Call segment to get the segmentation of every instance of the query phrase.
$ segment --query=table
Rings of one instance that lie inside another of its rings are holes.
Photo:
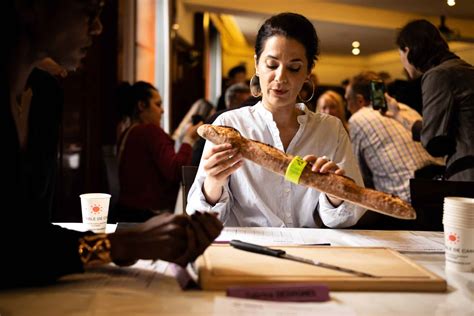
[[[225,296],[225,292],[207,292],[196,290],[182,291],[167,267],[166,263],[160,262],[150,270],[150,261],[140,261],[136,267],[128,268],[120,268],[110,265],[87,273],[67,276],[63,278],[56,284],[49,287],[17,289],[0,292],[0,315],[177,315],[214,315],[215,302],[221,300]],[[345,308],[354,315],[474,315],[474,273],[444,271],[444,254],[438,253],[413,252],[404,254],[448,281],[448,289],[447,293],[385,292],[331,292],[331,304]],[[412,240],[414,235],[438,241],[442,239],[442,233],[436,232],[384,231],[370,231],[323,229],[268,228],[263,230],[270,232],[289,232],[297,234],[307,242],[326,240],[333,245],[348,246],[364,243],[364,235],[367,240]],[[63,224],[63,226],[81,229],[80,226]],[[108,227],[108,231],[114,231],[114,225]],[[148,266],[148,269],[139,268]]]

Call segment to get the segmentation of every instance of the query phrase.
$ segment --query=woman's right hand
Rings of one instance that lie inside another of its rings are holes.
[[[199,138],[199,133],[198,135],[197,130],[202,124],[203,126],[203,122],[200,122],[194,125],[190,125],[187,129],[184,135],[183,140],[184,143],[189,143],[187,144],[193,145],[198,138]]]
[[[220,198],[222,194],[222,187],[227,181],[228,177],[243,165],[243,158],[238,149],[232,148],[231,144],[226,143],[219,145],[213,146],[204,153],[202,162],[204,171],[206,172],[207,176],[204,182],[203,188],[203,192],[208,203],[215,204]]]

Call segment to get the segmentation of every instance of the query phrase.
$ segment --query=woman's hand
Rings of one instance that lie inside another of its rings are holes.
[[[217,145],[212,147],[203,154],[203,168],[207,175],[203,187],[203,192],[208,203],[215,204],[220,198],[222,194],[222,188],[230,175],[243,165],[243,157],[238,151],[238,149],[234,149],[231,144],[226,143],[226,144]]]
[[[312,155],[306,155],[303,159],[312,165],[311,171],[315,172],[324,173],[333,173],[339,175],[345,175],[345,170],[341,168],[335,163],[325,156],[319,157]],[[325,194],[333,206],[338,207],[343,201],[333,196]]]
[[[202,124],[203,126],[203,122],[200,122],[194,125],[190,125],[187,129],[183,138],[183,142],[188,144],[193,145],[195,142],[199,137],[197,130]]]

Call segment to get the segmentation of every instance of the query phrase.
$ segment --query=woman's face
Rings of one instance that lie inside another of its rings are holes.
[[[51,58],[63,67],[69,70],[73,70],[79,66],[81,61],[86,55],[88,49],[92,44],[92,37],[98,35],[102,32],[102,25],[99,19],[99,16],[103,6],[103,0],[63,0],[58,2],[53,13],[49,8],[39,9],[37,13],[37,21],[35,25],[36,31],[36,43],[38,43],[37,49],[39,53]]]
[[[319,101],[319,106],[320,112],[334,116],[340,118],[342,118],[343,114],[339,105],[336,100],[326,95],[323,95]]]
[[[262,93],[262,100],[265,106],[271,109],[276,109],[287,106],[294,106],[296,100],[305,80],[309,75],[305,47],[296,40],[278,35],[267,39],[262,53],[258,61],[256,59],[256,71],[259,77],[260,85]]]
[[[164,111],[162,107],[162,102],[160,94],[155,90],[151,90],[152,95],[150,99],[149,100],[148,107],[147,107],[142,111],[141,115],[142,121],[146,122],[147,123],[152,123],[158,126],[160,126],[162,114],[164,113]]]

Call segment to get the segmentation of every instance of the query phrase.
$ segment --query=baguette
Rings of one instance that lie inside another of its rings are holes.
[[[401,219],[416,219],[416,213],[412,206],[398,197],[393,195],[362,187],[358,185],[349,178],[331,173],[316,173],[311,170],[311,165],[307,164],[304,168],[299,179],[299,184],[316,189],[325,193],[368,209],[385,215]],[[269,145],[253,140],[248,139],[242,136],[239,131],[231,127],[204,124],[198,128],[198,134],[202,137],[216,145],[226,143],[230,143],[234,148],[238,148],[244,158],[252,161],[268,170],[284,176],[288,167],[294,156],[285,153]]]

